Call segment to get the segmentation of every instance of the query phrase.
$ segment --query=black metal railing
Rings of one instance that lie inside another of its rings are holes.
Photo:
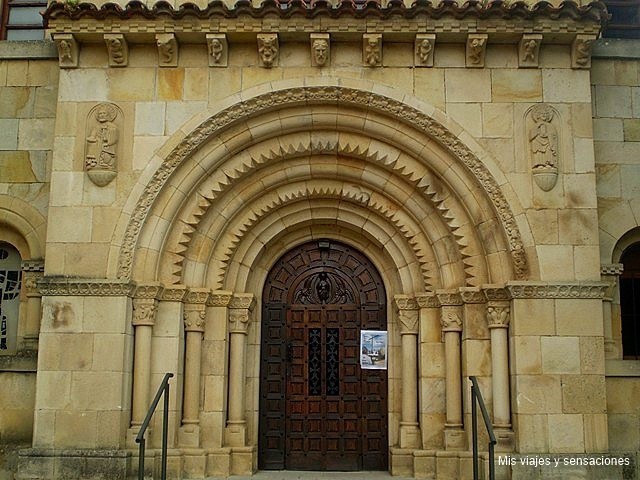
[[[139,444],[139,455],[138,480],[144,480],[145,449],[146,443],[144,436],[153,415],[161,397],[164,395],[164,407],[162,424],[161,479],[166,480],[167,456],[168,426],[169,402],[169,379],[173,377],[173,373],[166,373],[158,389],[154,399],[150,406],[146,416],[134,441]]]
[[[492,425],[480,390],[475,376],[468,377],[472,383],[471,389],[472,405],[472,430],[473,452],[473,480],[479,480],[479,470],[478,433],[477,410],[477,405],[481,406],[480,407],[484,422],[489,438],[488,448],[489,452],[489,480],[495,480],[495,463],[494,446],[497,442],[494,434]]]

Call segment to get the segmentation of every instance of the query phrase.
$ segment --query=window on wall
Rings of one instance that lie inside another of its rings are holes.
[[[46,9],[47,2],[28,0],[4,0],[2,11],[2,24],[1,35],[3,40],[40,40],[44,38],[44,34],[43,19],[40,13]]]
[[[17,250],[12,246],[6,243],[0,243],[0,355],[5,354],[13,354],[16,350],[16,342],[20,300],[19,296],[21,285],[21,257]]]
[[[640,38],[640,0],[604,0],[608,10],[611,15],[611,19],[607,25],[603,33],[603,37],[610,38]]]
[[[640,359],[640,241],[625,249],[621,257],[621,262],[624,266],[623,272],[620,278],[620,292],[622,335],[623,357],[626,359]]]

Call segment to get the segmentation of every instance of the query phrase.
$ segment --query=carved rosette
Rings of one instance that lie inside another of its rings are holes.
[[[363,65],[366,67],[377,67],[382,66],[382,34],[363,34]]]
[[[123,132],[123,113],[117,105],[110,103],[100,103],[90,110],[86,124],[85,158],[84,169],[91,181],[99,187],[104,187],[116,178],[118,160],[121,150],[120,146],[122,142],[120,138]]]
[[[539,66],[539,52],[542,40],[542,34],[524,34],[519,44],[518,54],[519,52],[518,61],[519,68],[534,68]]]
[[[208,297],[206,305],[212,307],[224,307],[228,306],[231,300],[232,296],[232,292],[226,291],[212,291]]]
[[[433,62],[436,38],[434,34],[417,34],[415,41],[415,55],[414,64],[418,67],[433,67]]]
[[[498,328],[508,328],[510,319],[510,308],[508,303],[500,302],[489,302],[487,309],[487,320],[489,329]]]
[[[258,54],[261,66],[268,68],[278,66],[279,52],[279,48],[278,33],[266,33],[264,34],[258,34],[257,37]]]
[[[57,47],[59,62],[59,66],[62,68],[75,68],[78,66],[79,50],[79,45],[72,34],[55,34],[53,37]]]
[[[556,109],[547,104],[536,104],[525,113],[525,123],[527,130],[527,136],[532,175],[537,186],[545,192],[551,191],[557,182],[559,170],[561,144],[560,131],[561,121],[560,116]]]
[[[226,34],[207,34],[206,36],[208,55],[209,67],[226,67],[228,64],[228,44]]]

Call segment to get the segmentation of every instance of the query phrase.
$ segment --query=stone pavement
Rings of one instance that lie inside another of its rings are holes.
[[[288,471],[260,471],[251,476],[234,476],[228,477],[228,480],[392,480],[407,480],[408,477],[392,477],[388,472],[380,471],[342,472]]]

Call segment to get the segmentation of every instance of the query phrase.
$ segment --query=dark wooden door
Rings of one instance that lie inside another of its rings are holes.
[[[264,469],[318,470],[387,470],[387,370],[361,370],[359,362],[360,330],[386,330],[385,293],[378,271],[365,256],[343,244],[330,241],[316,241],[299,246],[281,258],[269,273],[263,293],[259,443],[259,468]]]

